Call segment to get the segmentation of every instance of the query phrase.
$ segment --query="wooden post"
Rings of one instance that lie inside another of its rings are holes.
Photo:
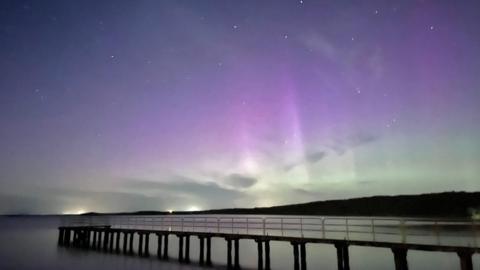
[[[258,265],[257,269],[259,270],[263,270],[263,252],[262,241],[260,240],[256,240],[257,244],[258,260]]]
[[[239,238],[235,238],[234,242],[235,250],[234,267],[234,269],[240,269],[239,256]]]
[[[350,270],[349,263],[349,246],[345,243],[343,246],[343,262],[344,270]]]
[[[58,245],[61,245],[59,246],[63,245],[64,241],[64,237],[65,229],[63,228],[59,228],[59,232]]]
[[[306,244],[304,243],[300,243],[300,250],[301,266],[301,270],[305,270],[307,269],[306,262]]]
[[[348,245],[345,243],[336,243],[334,244],[337,251],[337,256],[338,270],[349,270],[349,260]]]
[[[144,236],[143,233],[138,232],[139,237],[138,248],[138,253],[141,257],[143,253],[143,240]]]
[[[115,243],[116,245],[115,250],[116,248],[116,253],[119,253],[120,251],[120,233],[122,232],[118,231],[116,233],[116,243]]]
[[[178,260],[181,262],[183,262],[183,237],[182,235],[178,235],[179,245],[178,256]]]
[[[392,251],[394,255],[395,269],[398,270],[408,270],[407,253],[408,250],[405,248],[392,248]]]
[[[299,255],[298,244],[296,243],[292,243],[293,248],[294,260],[294,270],[299,270],[300,266],[299,268]]]
[[[163,258],[164,260],[168,260],[169,259],[168,254],[168,239],[169,235],[167,234],[165,234],[164,237],[164,243]]]
[[[199,264],[202,265],[204,264],[204,240],[203,236],[199,236],[199,245],[200,243],[199,250]]]
[[[144,255],[145,257],[149,257],[150,253],[149,255],[149,237],[150,233],[145,233],[145,240]]]
[[[206,264],[207,266],[211,266],[212,265],[211,256],[211,237],[209,236],[207,236],[206,241]]]
[[[73,240],[73,245],[74,247],[77,246],[78,238],[78,230],[76,229],[74,229]]]
[[[108,249],[109,239],[109,231],[107,230],[105,230],[104,233],[103,249],[105,251],[109,250]]]
[[[110,233],[110,237],[109,242],[110,240],[109,247],[109,251],[112,252],[113,250],[114,245],[114,241],[115,231],[111,231]]]
[[[128,235],[128,233],[127,232],[123,232],[123,250],[122,250],[125,255],[127,252]]]
[[[133,254],[133,250],[134,236],[134,232],[130,232],[129,235],[130,233],[129,246],[129,253],[132,254]]]
[[[270,247],[269,240],[267,240],[263,243],[265,243],[265,268],[266,270],[270,270]]]
[[[98,231],[96,230],[94,230],[93,239],[92,248],[95,249],[97,248],[98,238]]]
[[[184,253],[185,261],[186,263],[190,263],[190,235],[186,235],[185,238],[186,238],[185,241],[185,255]]]
[[[157,241],[158,239],[157,246],[157,256],[160,260],[162,256],[161,250],[162,252],[162,243],[163,239],[162,234],[157,233]]]
[[[469,250],[461,250],[457,252],[457,253],[460,259],[460,262],[461,270],[473,270],[472,254],[473,252]]]
[[[233,241],[230,239],[226,239],[227,243],[227,267],[228,269],[232,269],[232,245],[231,241]]]
[[[103,240],[102,235],[104,234],[102,230],[99,230],[98,233],[98,239],[97,246],[97,250],[100,250],[102,246],[102,238]]]

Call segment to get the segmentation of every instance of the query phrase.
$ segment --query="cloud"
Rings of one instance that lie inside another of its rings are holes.
[[[227,207],[235,207],[235,201],[246,196],[243,192],[238,190],[225,188],[214,182],[204,182],[184,176],[175,175],[170,177],[167,182],[160,182],[149,180],[130,180],[124,186],[129,189],[134,189],[140,192],[154,192],[158,193],[158,196],[167,196],[171,198],[175,201],[175,205],[181,207],[187,207],[193,205],[203,208],[218,207],[218,206]],[[244,182],[249,181],[244,179]]]
[[[328,154],[324,151],[316,151],[318,152],[313,152],[306,155],[303,160],[299,160],[295,162],[285,165],[284,168],[285,171],[289,171],[297,166],[304,164],[314,164],[320,161],[326,157],[327,155]]]
[[[256,178],[243,175],[234,173],[236,174],[231,174],[226,177],[225,178],[225,183],[233,187],[238,188],[248,188],[252,186],[258,182]]]
[[[330,148],[339,155],[343,155],[348,149],[350,149],[376,141],[379,138],[371,134],[364,133],[360,133],[358,134],[352,135],[344,138],[338,139],[332,144],[328,146]]]

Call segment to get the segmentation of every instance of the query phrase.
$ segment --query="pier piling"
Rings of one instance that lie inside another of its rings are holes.
[[[408,250],[409,249],[403,248],[392,248],[392,253],[393,251],[394,257],[395,269],[398,270],[408,270],[407,254]]]
[[[186,235],[185,238],[185,261],[186,263],[190,263],[190,235]]]
[[[461,250],[457,252],[457,253],[460,259],[460,262],[461,270],[473,270],[473,265],[472,258],[473,252],[469,250]]]

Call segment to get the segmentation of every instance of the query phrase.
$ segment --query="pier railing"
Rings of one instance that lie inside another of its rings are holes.
[[[457,219],[390,218],[380,217],[352,217],[268,216],[188,215],[144,216],[110,215],[112,216],[81,216],[69,217],[63,221],[63,225],[70,226],[109,226],[113,228],[176,231],[229,233],[234,234],[289,236],[299,237],[378,241],[406,243],[428,243],[438,245],[450,245],[472,247],[478,247],[479,227],[475,220]]]

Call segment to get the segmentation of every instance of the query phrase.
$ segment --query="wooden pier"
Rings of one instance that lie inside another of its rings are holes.
[[[453,252],[458,255],[460,270],[473,270],[472,255],[480,252],[480,248],[467,246],[457,246],[433,244],[417,244],[404,242],[399,243],[373,240],[337,239],[321,237],[285,236],[283,230],[281,235],[267,235],[265,221],[263,221],[263,233],[258,234],[251,230],[247,233],[229,232],[222,231],[223,228],[235,226],[231,223],[228,227],[218,223],[215,231],[188,231],[184,226],[186,221],[182,219],[181,229],[176,230],[172,223],[166,228],[162,226],[149,228],[139,228],[146,227],[145,223],[138,225],[138,220],[135,226],[128,226],[137,228],[122,228],[120,224],[102,225],[69,225],[59,227],[58,243],[60,246],[82,248],[114,253],[133,254],[146,257],[151,256],[150,245],[151,240],[156,242],[156,256],[161,260],[169,260],[169,238],[176,238],[178,242],[177,258],[180,263],[191,263],[190,244],[191,237],[198,238],[199,245],[198,264],[208,266],[212,266],[211,251],[211,241],[213,237],[224,239],[226,244],[227,269],[240,269],[240,263],[239,256],[240,252],[239,245],[239,240],[250,240],[256,242],[258,255],[258,269],[270,270],[270,241],[277,241],[289,242],[292,247],[293,259],[292,268],[296,270],[307,270],[306,250],[308,245],[317,244],[331,244],[336,250],[338,266],[339,270],[350,270],[349,253],[349,246],[365,246],[387,248],[392,251],[392,262],[397,270],[408,270],[407,254],[409,250],[414,250],[438,252]],[[135,253],[134,243],[138,244]],[[215,227],[202,224],[208,228]],[[149,239],[155,235],[157,239]]]

